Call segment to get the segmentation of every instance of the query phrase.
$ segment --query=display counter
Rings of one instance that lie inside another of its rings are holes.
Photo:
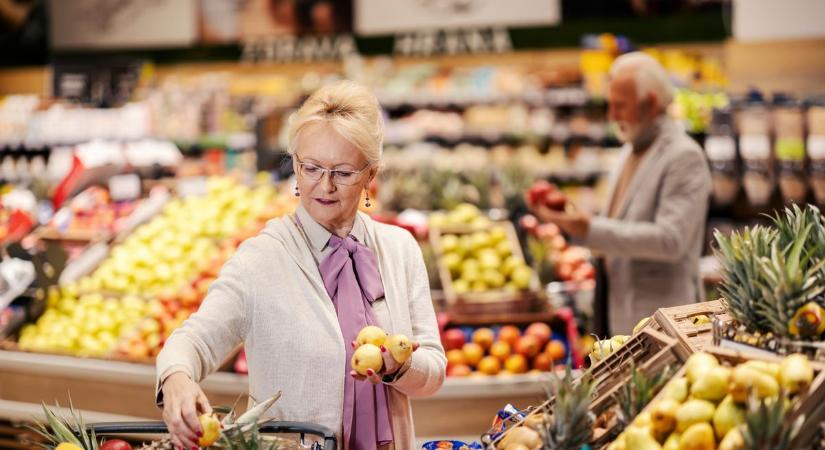
[[[30,417],[41,403],[68,405],[70,394],[72,403],[76,408],[109,418],[146,419],[160,419],[161,415],[153,402],[155,371],[152,365],[0,350],[0,419],[19,420]],[[417,435],[437,437],[462,436],[478,436],[489,428],[496,412],[509,402],[520,408],[540,404],[544,396],[540,375],[520,375],[462,378],[448,378],[439,392],[431,397],[412,400]],[[214,373],[201,383],[213,405],[232,405],[247,392],[247,376],[230,373]],[[243,408],[246,398],[237,403]]]

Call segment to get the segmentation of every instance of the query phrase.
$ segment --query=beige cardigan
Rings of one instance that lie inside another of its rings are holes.
[[[257,399],[265,399],[282,389],[283,395],[269,413],[278,420],[307,421],[328,427],[341,433],[344,377],[349,364],[333,304],[325,289],[309,243],[292,217],[271,220],[259,235],[244,242],[222,269],[199,310],[171,335],[157,359],[158,384],[173,372],[183,371],[198,382],[215,370],[227,353],[240,342],[244,343],[248,358],[250,394]],[[385,290],[385,299],[376,301],[373,306],[381,326],[391,333],[404,333],[421,344],[406,372],[390,385],[389,393],[395,449],[415,449],[415,436],[409,397],[433,395],[441,386],[445,377],[446,359],[440,340],[427,275],[420,249],[412,236],[403,229],[376,222],[359,212],[356,228],[363,226],[367,246],[375,252]]]

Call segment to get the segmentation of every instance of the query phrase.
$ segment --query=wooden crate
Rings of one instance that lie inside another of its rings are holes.
[[[590,410],[597,416],[616,405],[616,395],[618,391],[629,379],[631,375],[631,367],[635,366],[647,376],[653,376],[663,371],[668,366],[680,362],[676,350],[676,340],[654,330],[642,330],[629,339],[613,353],[596,363],[588,371],[596,384],[594,399],[591,403]],[[530,412],[525,418],[509,429],[520,426],[531,416],[543,413],[552,409],[554,405],[555,398],[550,398]],[[496,448],[496,444],[509,432],[505,431],[490,444],[491,448]],[[593,448],[598,448],[607,443],[596,440]],[[579,378],[573,383],[579,383]],[[611,430],[604,434],[609,435]]]
[[[534,271],[528,290],[517,292],[512,292],[502,289],[491,290],[480,292],[456,293],[453,286],[453,280],[449,270],[443,263],[442,258],[444,254],[442,240],[443,235],[470,235],[476,232],[487,232],[494,228],[500,228],[505,231],[513,255],[525,260],[515,229],[509,221],[496,221],[485,227],[457,226],[431,229],[429,235],[431,245],[435,254],[436,262],[445,300],[451,310],[465,314],[497,314],[514,312],[527,313],[542,308],[538,301],[541,297],[541,286],[537,275]]]
[[[661,308],[654,313],[655,324],[650,326],[659,326],[665,334],[678,340],[677,351],[681,358],[685,359],[694,353],[713,346],[713,320],[716,319],[725,323],[733,320],[727,312],[727,308],[721,300],[717,300],[666,308]],[[693,318],[704,314],[712,321],[702,324],[693,324]]]
[[[814,366],[815,375],[813,382],[806,393],[799,395],[786,416],[788,421],[796,420],[800,415],[804,414],[808,417],[817,416],[821,413],[818,409],[825,400],[825,365],[815,361]],[[780,362],[782,357],[774,356],[767,356],[762,354],[734,351],[713,346],[709,346],[702,349],[702,351],[714,355],[721,364],[732,367],[749,360],[756,360],[772,362]],[[806,420],[805,424],[791,446],[792,449],[809,449],[818,430],[818,424],[811,420]],[[660,392],[642,412],[649,412],[650,407],[662,398],[663,394]],[[673,379],[685,376],[687,368],[683,367],[673,375]]]

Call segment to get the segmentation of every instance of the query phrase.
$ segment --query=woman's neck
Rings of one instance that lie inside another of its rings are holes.
[[[354,224],[354,218],[342,223],[326,223],[318,222],[321,226],[331,233],[339,237],[343,238],[347,238],[351,234]]]

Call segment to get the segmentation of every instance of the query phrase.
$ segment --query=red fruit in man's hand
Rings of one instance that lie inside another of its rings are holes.
[[[556,186],[550,183],[545,180],[536,180],[533,184],[528,191],[528,197],[529,203],[534,204],[542,203],[545,197],[548,193],[556,190]]]
[[[559,211],[564,211],[567,201],[567,197],[563,192],[556,190],[547,193],[544,199],[544,203],[549,209]]]

